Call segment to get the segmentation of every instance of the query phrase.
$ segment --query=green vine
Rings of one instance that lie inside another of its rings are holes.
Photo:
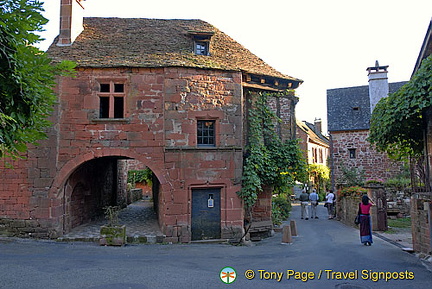
[[[408,83],[407,83],[396,92],[380,100],[374,110],[371,119],[369,141],[377,147],[381,151],[385,151],[392,157],[396,159],[403,160],[410,156],[418,156],[422,154],[423,150],[423,123],[424,113],[432,104],[432,55],[424,60],[420,68]]]
[[[306,181],[307,177],[307,167],[302,153],[299,148],[297,140],[290,140],[282,141],[276,132],[275,124],[281,121],[266,103],[269,96],[274,96],[279,97],[279,95],[264,93],[259,93],[258,97],[250,100],[251,107],[248,113],[248,124],[249,122],[247,153],[244,160],[242,183],[242,188],[238,195],[243,199],[246,209],[251,209],[255,204],[258,198],[258,194],[262,191],[264,186],[273,186],[274,192],[281,193],[286,192],[288,188],[293,186],[296,180]]]
[[[128,175],[127,182],[132,184],[135,185],[135,183],[146,183],[146,184],[151,186],[152,184],[153,172],[148,168],[144,170],[132,170],[128,171]]]
[[[317,193],[325,193],[326,189],[330,184],[330,170],[326,165],[316,164],[309,164],[308,167],[309,178],[314,180],[314,184],[317,191]]]

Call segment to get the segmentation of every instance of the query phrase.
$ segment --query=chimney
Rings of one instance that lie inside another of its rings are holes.
[[[389,87],[387,74],[387,70],[388,66],[380,66],[377,60],[374,67],[367,67],[369,83],[369,91],[370,105],[371,113],[380,99],[388,96],[389,91]]]
[[[61,0],[60,15],[60,32],[58,41],[56,46],[69,46],[73,43],[76,38],[83,30],[83,24],[84,8],[82,5],[83,0]]]
[[[316,133],[320,133],[321,135],[322,131],[322,122],[320,118],[315,118],[314,123],[315,131]]]

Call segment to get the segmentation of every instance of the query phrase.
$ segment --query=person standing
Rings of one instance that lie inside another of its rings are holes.
[[[316,218],[314,219],[318,219],[317,212],[317,208],[319,200],[319,195],[317,194],[315,189],[314,188],[312,192],[309,196],[309,200],[311,201],[311,219]]]
[[[300,195],[299,199],[301,203],[301,219],[303,219],[308,220],[309,218],[308,206],[309,196],[306,192],[304,189]]]
[[[326,195],[326,199],[325,206],[327,207],[328,215],[328,219],[333,219],[334,215],[334,204],[335,196],[332,190],[330,190]]]
[[[358,213],[360,217],[360,237],[361,241],[364,245],[369,246],[373,243],[372,238],[372,230],[370,214],[370,208],[375,204],[369,198],[367,195],[363,195],[361,203],[359,203],[359,208]]]

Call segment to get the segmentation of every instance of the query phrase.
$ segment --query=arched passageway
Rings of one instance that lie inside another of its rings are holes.
[[[70,175],[65,182],[63,195],[63,234],[69,233],[72,229],[87,223],[104,219],[104,208],[107,206],[118,206],[123,209],[130,204],[144,197],[142,189],[134,190],[134,184],[128,183],[128,172],[132,170],[137,171],[148,170],[145,164],[133,159],[128,159],[124,157],[113,156],[92,159],[81,164]],[[155,174],[151,174],[152,186],[146,188],[145,193],[145,199],[150,201],[158,199],[159,189],[159,182]],[[138,212],[133,212],[135,213],[128,217],[131,222],[134,214],[140,218],[136,217],[136,222],[144,222],[143,215]],[[156,211],[155,216],[157,216],[157,206],[153,206]],[[157,204],[156,200],[153,204]]]

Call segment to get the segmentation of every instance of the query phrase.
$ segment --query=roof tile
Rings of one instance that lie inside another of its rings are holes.
[[[303,82],[301,80],[281,73],[270,66],[230,37],[205,21],[199,20],[173,20],[134,18],[84,18],[84,31],[79,35],[71,46],[56,46],[56,39],[47,52],[54,61],[67,60],[75,61],[80,67],[168,67],[173,66],[240,71]],[[193,39],[189,31],[214,32],[210,45],[210,56],[194,55],[193,50]]]

